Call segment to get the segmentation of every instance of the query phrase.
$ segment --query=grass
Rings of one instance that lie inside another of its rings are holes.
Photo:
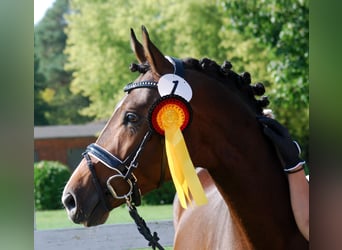
[[[75,224],[68,219],[66,212],[64,209],[60,210],[36,211],[35,215],[36,227],[37,230],[53,229],[64,228],[71,228],[84,227],[81,225]],[[162,205],[154,206],[150,205],[146,205],[137,208],[140,215],[145,221],[172,220],[172,205]],[[133,220],[130,216],[126,207],[127,206],[121,206],[113,210],[112,210],[108,219],[105,224],[126,223],[133,223]]]

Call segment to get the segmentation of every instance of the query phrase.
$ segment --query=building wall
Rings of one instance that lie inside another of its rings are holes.
[[[49,160],[50,161],[58,161],[66,165],[73,171],[79,162],[82,158],[81,154],[86,148],[89,144],[95,142],[96,138],[94,137],[83,137],[79,138],[61,138],[39,139],[35,139],[34,143],[35,157],[35,161]]]

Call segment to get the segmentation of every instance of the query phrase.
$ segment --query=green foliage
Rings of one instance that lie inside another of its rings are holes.
[[[71,73],[63,70],[63,65],[66,59],[65,55],[63,53],[64,48],[67,37],[63,30],[67,26],[63,16],[68,9],[68,0],[57,0],[53,6],[53,7],[49,9],[44,17],[35,27],[34,32],[36,44],[35,45],[35,51],[39,58],[41,63],[39,71],[44,74],[47,80],[48,84],[66,83],[70,82]]]
[[[35,116],[35,125],[62,124],[83,123],[91,119],[78,114],[79,109],[88,105],[88,99],[80,95],[72,95],[69,89],[72,75],[72,71],[68,71],[64,69],[64,65],[68,57],[63,53],[65,46],[67,37],[64,30],[67,25],[64,14],[69,11],[68,0],[56,0],[52,8],[48,10],[44,18],[36,25],[34,30],[35,44],[34,52],[40,64],[35,64],[35,110],[37,116]],[[43,77],[40,81],[36,81],[38,74]],[[40,87],[36,87],[39,83]]]
[[[58,209],[62,208],[61,199],[62,192],[65,185],[70,176],[70,172],[68,168],[64,165],[58,162],[52,161],[42,161],[34,164],[34,185],[35,207],[37,210]]]
[[[66,30],[68,37],[66,52],[70,57],[66,68],[75,72],[72,84],[72,93],[79,93],[90,98],[91,104],[82,110],[82,114],[102,118],[108,118],[112,112],[114,106],[122,96],[122,87],[137,76],[132,74],[127,67],[136,59],[131,50],[129,42],[129,27],[135,28],[138,38],[141,34],[140,29],[142,24],[147,25],[150,34],[154,41],[162,51],[169,55],[176,55],[180,57],[194,57],[205,56],[213,58],[218,58],[221,50],[217,45],[220,41],[218,32],[221,26],[220,9],[214,4],[204,0],[196,1],[161,1],[157,4],[153,1],[114,0],[102,1],[95,1],[75,0],[70,3],[72,11],[66,16],[69,25]]]
[[[45,83],[45,78],[42,74],[38,72],[39,64],[39,60],[35,53],[34,54],[34,105],[34,124],[37,125],[46,125],[48,124],[48,120],[46,118],[44,114],[44,109],[45,111],[49,109],[48,104],[41,98],[40,97],[40,93],[45,87],[44,81]]]
[[[166,182],[159,188],[154,190],[147,194],[142,197],[142,204],[155,205],[168,204],[172,204],[175,196],[176,191],[172,181],[168,181],[170,182]]]
[[[289,0],[273,1],[269,0],[257,1],[244,1],[232,0],[230,1],[222,1],[225,7],[225,13],[230,19],[232,27],[240,33],[245,40],[255,39],[259,47],[269,51],[269,55],[262,60],[267,63],[266,65],[268,74],[271,78],[270,81],[274,83],[268,91],[271,102],[270,107],[274,110],[277,119],[287,127],[288,127],[293,137],[300,142],[304,150],[304,157],[308,160],[308,145],[309,135],[308,131],[309,113],[309,83],[308,72],[309,68],[308,64],[309,48],[309,13],[308,0]]]

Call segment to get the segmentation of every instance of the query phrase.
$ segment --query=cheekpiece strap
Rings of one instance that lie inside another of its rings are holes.
[[[140,88],[157,88],[157,82],[151,81],[143,81],[141,82],[133,82],[126,85],[124,89],[124,92],[128,92],[133,89]]]

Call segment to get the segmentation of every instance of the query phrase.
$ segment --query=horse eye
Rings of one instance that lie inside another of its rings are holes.
[[[138,120],[138,116],[136,114],[132,113],[127,113],[125,118],[126,122],[132,123],[136,123]]]

